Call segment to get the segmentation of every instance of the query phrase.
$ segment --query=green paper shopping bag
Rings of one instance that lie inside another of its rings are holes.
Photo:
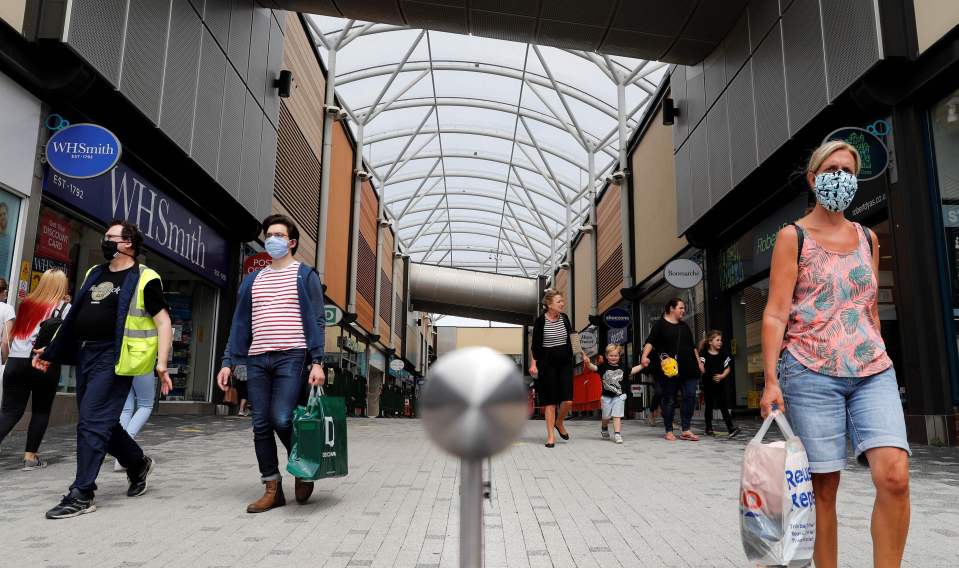
[[[308,480],[346,476],[348,471],[346,417],[345,404],[343,397],[323,396],[322,389],[313,388],[306,406],[299,406],[294,410],[293,419],[292,448],[286,470],[297,478]]]

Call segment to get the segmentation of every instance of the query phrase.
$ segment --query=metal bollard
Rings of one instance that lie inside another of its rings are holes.
[[[514,361],[484,346],[457,350],[442,357],[431,367],[423,391],[421,406],[424,423],[430,438],[445,450],[461,459],[460,524],[460,568],[481,568],[483,563],[483,486],[482,461],[508,447],[520,433],[526,421],[527,391]]]

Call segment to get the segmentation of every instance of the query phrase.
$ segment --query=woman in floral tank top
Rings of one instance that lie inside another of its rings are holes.
[[[908,443],[895,373],[880,333],[877,298],[878,240],[872,231],[846,219],[843,212],[856,194],[860,157],[855,147],[841,141],[829,141],[814,151],[807,168],[807,181],[817,200],[815,208],[806,216],[779,232],[773,253],[768,300],[763,319],[762,338],[765,384],[761,405],[764,418],[775,408],[784,410],[796,434],[802,439],[810,462],[816,505],[816,538],[814,560],[816,567],[835,567],[838,563],[836,501],[841,471],[847,463],[847,437],[859,462],[870,467],[876,493],[872,525],[874,562],[876,566],[900,566],[910,518]]]

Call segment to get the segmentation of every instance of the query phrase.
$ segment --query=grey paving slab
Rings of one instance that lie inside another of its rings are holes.
[[[349,420],[350,475],[344,479],[319,481],[313,499],[303,507],[292,503],[292,483],[285,485],[291,505],[260,515],[247,515],[244,508],[260,491],[249,420],[237,418],[157,416],[141,434],[141,443],[158,464],[147,495],[134,499],[125,498],[126,476],[112,472],[112,460],[105,464],[98,483],[97,512],[72,520],[48,521],[42,515],[64,492],[74,473],[74,429],[52,428],[41,450],[51,466],[36,472],[19,472],[22,433],[5,440],[0,457],[0,566],[72,567],[134,566],[155,567],[284,567],[291,566],[441,568],[457,566],[459,541],[458,462],[432,447],[417,420]],[[663,441],[659,429],[631,420],[624,425],[625,445],[600,440],[596,421],[570,421],[571,440],[549,450],[542,446],[543,422],[530,422],[520,440],[493,461],[493,493],[484,510],[487,568],[590,567],[746,567],[739,541],[737,503],[739,466],[745,440],[705,439],[698,443]],[[959,567],[959,449],[919,447],[912,462],[913,521],[905,564],[916,567]],[[841,564],[848,567],[871,566],[869,523],[873,494],[868,470],[851,464],[843,476],[840,504]]]

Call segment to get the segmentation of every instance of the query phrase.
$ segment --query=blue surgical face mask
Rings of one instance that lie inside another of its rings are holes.
[[[826,209],[833,212],[841,212],[848,208],[852,202],[858,188],[857,177],[849,172],[841,171],[819,173],[815,178],[815,185],[814,189],[817,201]]]
[[[272,236],[267,238],[264,244],[266,250],[271,257],[275,260],[285,257],[289,252],[289,240],[285,238],[276,236]]]

